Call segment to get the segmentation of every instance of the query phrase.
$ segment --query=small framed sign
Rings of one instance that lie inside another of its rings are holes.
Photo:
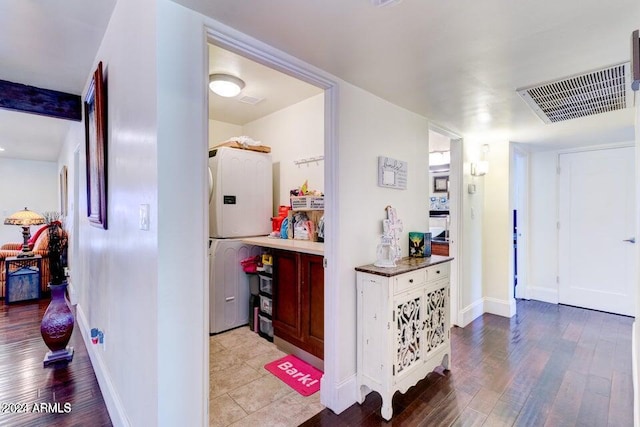
[[[402,161],[382,156],[378,156],[378,186],[382,187],[400,189],[406,189],[407,183],[407,162]]]

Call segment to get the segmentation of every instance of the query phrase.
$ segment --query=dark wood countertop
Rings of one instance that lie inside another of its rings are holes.
[[[432,255],[431,257],[420,258],[412,257],[405,257],[397,261],[397,267],[377,267],[372,264],[356,267],[355,270],[358,271],[383,276],[390,277],[427,267],[451,261],[454,258],[445,256]]]

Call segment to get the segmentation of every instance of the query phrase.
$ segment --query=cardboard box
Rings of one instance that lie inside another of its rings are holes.
[[[324,210],[324,196],[291,196],[290,201],[292,210]]]

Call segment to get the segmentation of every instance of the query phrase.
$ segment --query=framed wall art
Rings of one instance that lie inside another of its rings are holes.
[[[434,177],[433,186],[433,191],[434,193],[439,192],[447,192],[448,190],[448,176],[436,176]]]
[[[382,156],[378,156],[378,186],[388,188],[401,189],[403,190],[407,188],[407,162],[402,161]]]
[[[60,209],[61,215],[66,217],[68,213],[68,172],[67,167],[65,164],[61,169],[59,177],[60,183]]]
[[[86,167],[87,189],[87,213],[90,223],[95,226],[107,229],[107,107],[107,97],[106,84],[103,79],[102,64],[100,61],[94,73],[84,102],[86,139]]]

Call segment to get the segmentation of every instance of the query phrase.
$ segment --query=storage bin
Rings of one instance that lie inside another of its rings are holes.
[[[273,337],[273,327],[272,320],[267,318],[267,317],[260,315],[259,316],[260,328],[260,332],[270,337]]]
[[[260,311],[271,316],[272,314],[272,299],[267,296],[263,295],[260,295]]]
[[[272,294],[272,278],[267,276],[261,275],[259,276],[260,280],[260,284],[259,286],[260,292],[266,293],[270,295]]]

